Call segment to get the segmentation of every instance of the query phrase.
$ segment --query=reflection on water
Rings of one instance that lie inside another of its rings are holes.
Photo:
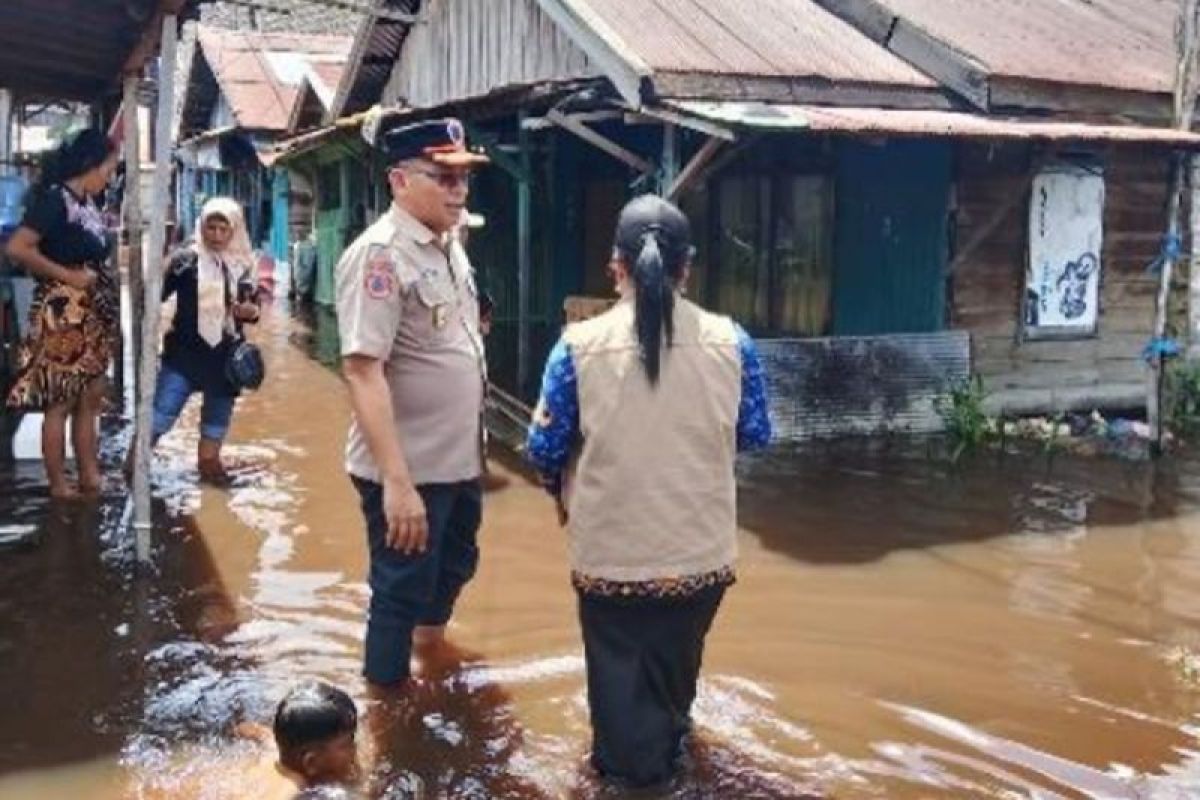
[[[744,526],[740,583],[730,592],[711,636],[683,772],[671,786],[645,796],[669,798],[1190,797],[1200,795],[1200,685],[1186,658],[1200,652],[1199,462],[1185,459],[1150,465],[1035,455],[985,456],[951,467],[928,443],[833,443],[771,452],[740,464]],[[20,712],[0,715],[0,798],[240,798],[250,796],[270,751],[231,735],[241,721],[268,721],[277,698],[301,677],[329,680],[353,693],[364,713],[361,733],[371,796],[394,798],[622,798],[629,795],[598,783],[586,767],[588,728],[582,657],[563,541],[548,504],[511,457],[498,457],[493,469],[509,482],[487,496],[482,565],[450,630],[456,646],[419,660],[417,688],[403,699],[369,695],[358,674],[366,591],[363,534],[354,494],[340,468],[347,407],[325,321],[292,319],[277,310],[260,331],[271,382],[239,404],[229,448],[235,480],[226,490],[196,485],[196,408],[191,408],[157,454],[155,568],[138,576],[122,523],[126,497],[116,478],[96,504],[47,505],[37,470],[22,466],[0,474],[0,526],[37,531],[39,543],[26,551],[0,551],[0,705]]]

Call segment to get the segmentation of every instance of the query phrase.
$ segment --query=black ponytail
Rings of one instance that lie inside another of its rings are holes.
[[[633,268],[635,295],[635,323],[642,361],[651,384],[657,384],[659,378],[662,352],[664,345],[668,346],[672,343],[674,328],[673,322],[674,296],[673,286],[668,285],[656,232],[652,229],[642,235],[642,245]]]
[[[660,375],[663,351],[673,343],[675,292],[691,254],[690,228],[686,217],[672,204],[654,195],[644,195],[629,202],[620,214],[616,235],[616,255],[629,267],[635,298],[635,326],[641,358],[650,384],[657,385]]]

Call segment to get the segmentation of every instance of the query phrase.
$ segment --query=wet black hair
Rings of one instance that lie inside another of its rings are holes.
[[[116,150],[115,145],[99,130],[91,128],[81,131],[66,140],[55,150],[46,156],[42,166],[40,185],[47,186],[62,183],[82,175],[99,166]]]
[[[353,701],[344,691],[323,682],[308,682],[291,689],[276,708],[273,730],[281,762],[292,769],[298,769],[305,749],[328,742],[338,736],[355,731],[358,720],[358,713]]]
[[[635,293],[635,323],[642,361],[648,378],[653,386],[658,382],[663,347],[671,345],[674,330],[673,317],[676,284],[680,281],[692,254],[690,225],[686,216],[673,204],[655,195],[642,195],[628,202],[619,215],[615,238],[616,255],[628,266]]]

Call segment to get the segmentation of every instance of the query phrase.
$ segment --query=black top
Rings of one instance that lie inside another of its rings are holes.
[[[170,255],[163,285],[162,297],[164,301],[176,295],[176,311],[172,325],[165,338],[162,362],[189,379],[194,386],[201,390],[236,395],[240,391],[225,377],[225,361],[232,346],[241,338],[241,324],[236,322],[237,337],[227,333],[218,347],[212,347],[198,332],[198,254],[190,248],[183,248]],[[257,302],[254,283],[242,279],[237,286],[237,299]]]
[[[99,265],[104,263],[108,254],[107,232],[102,214],[90,199],[77,196],[65,185],[53,185],[44,189],[35,189],[29,193],[22,225],[35,231],[40,235],[38,249],[47,258],[65,267],[74,268],[84,264]]]

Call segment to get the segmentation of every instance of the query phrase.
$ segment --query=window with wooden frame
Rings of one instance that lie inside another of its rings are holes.
[[[751,163],[728,170],[709,182],[705,262],[708,272],[703,300],[713,309],[729,315],[754,333],[778,336],[819,336],[828,332],[831,316],[831,281],[833,254],[833,180],[830,174],[806,159],[782,168]],[[758,157],[773,160],[772,147],[783,147],[783,142],[765,146]]]

